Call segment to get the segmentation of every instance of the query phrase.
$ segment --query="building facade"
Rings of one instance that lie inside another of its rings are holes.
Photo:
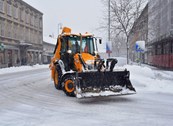
[[[143,10],[141,14],[137,20],[136,20],[130,33],[129,42],[129,56],[132,61],[139,62],[139,59],[141,63],[146,63],[148,62],[147,58],[148,60],[148,53],[147,49],[143,52],[137,52],[136,49],[136,42],[139,41],[145,41],[145,47],[149,46],[148,45],[148,3]]]
[[[138,40],[144,40],[146,43],[146,50],[143,57],[145,63],[147,63],[151,65],[164,68],[173,69],[173,0],[150,0],[148,3],[148,7],[144,9],[141,15],[137,21],[135,23],[131,33],[130,40],[131,46],[130,44],[131,52],[131,59],[135,59],[136,57],[134,51],[133,53],[134,48],[134,44],[132,44]],[[141,17],[148,17],[148,20],[147,18],[143,18],[143,19],[147,19],[144,23]],[[139,26],[141,27],[136,27]],[[145,29],[147,30],[142,30]]]
[[[5,67],[17,66],[22,65],[41,63],[42,62],[43,38],[43,14],[39,11],[28,4],[21,0],[0,0],[0,52],[0,68]]]
[[[170,33],[173,29],[173,0],[150,0],[148,4],[149,5],[148,9],[149,13],[148,14],[149,16],[148,35],[149,42],[153,42],[160,37]]]
[[[149,56],[148,63],[155,66],[167,68],[172,68],[173,70],[173,0],[150,0],[148,5],[149,5],[148,9],[149,17],[148,31],[148,35],[149,49],[148,47],[149,52]]]

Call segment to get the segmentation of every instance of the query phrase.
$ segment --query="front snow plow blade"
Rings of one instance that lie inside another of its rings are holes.
[[[136,92],[135,88],[132,85],[129,79],[130,74],[129,71],[125,70],[126,71],[119,71],[107,72],[109,71],[103,72],[93,71],[82,73],[77,73],[76,76],[77,80],[76,85],[76,96],[77,98],[94,97],[105,96],[124,95],[135,94]]]

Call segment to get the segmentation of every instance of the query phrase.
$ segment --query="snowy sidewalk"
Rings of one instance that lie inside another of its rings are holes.
[[[42,69],[46,68],[49,69],[49,65],[41,65],[35,64],[37,65],[30,66],[26,66],[14,67],[4,68],[0,69],[0,75],[14,73],[20,72],[33,70]]]

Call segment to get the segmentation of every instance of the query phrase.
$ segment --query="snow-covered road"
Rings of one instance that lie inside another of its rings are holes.
[[[39,69],[9,74],[0,75],[0,126],[71,126],[92,126],[135,126],[169,126],[173,124],[173,94],[169,93],[150,90],[143,80],[141,82],[135,78],[136,74],[132,74],[132,82],[134,86],[137,90],[137,94],[128,96],[108,97],[97,98],[81,99],[67,97],[62,91],[58,91],[54,88],[53,83],[50,78],[50,71],[44,67],[43,69]],[[154,79],[158,81],[155,77]],[[148,80],[145,81],[148,83]]]

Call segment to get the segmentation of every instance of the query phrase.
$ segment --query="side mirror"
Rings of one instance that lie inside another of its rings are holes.
[[[102,38],[100,37],[95,37],[95,41],[98,43],[99,41],[99,44],[102,44]]]
[[[99,39],[99,44],[102,44],[102,39]]]

